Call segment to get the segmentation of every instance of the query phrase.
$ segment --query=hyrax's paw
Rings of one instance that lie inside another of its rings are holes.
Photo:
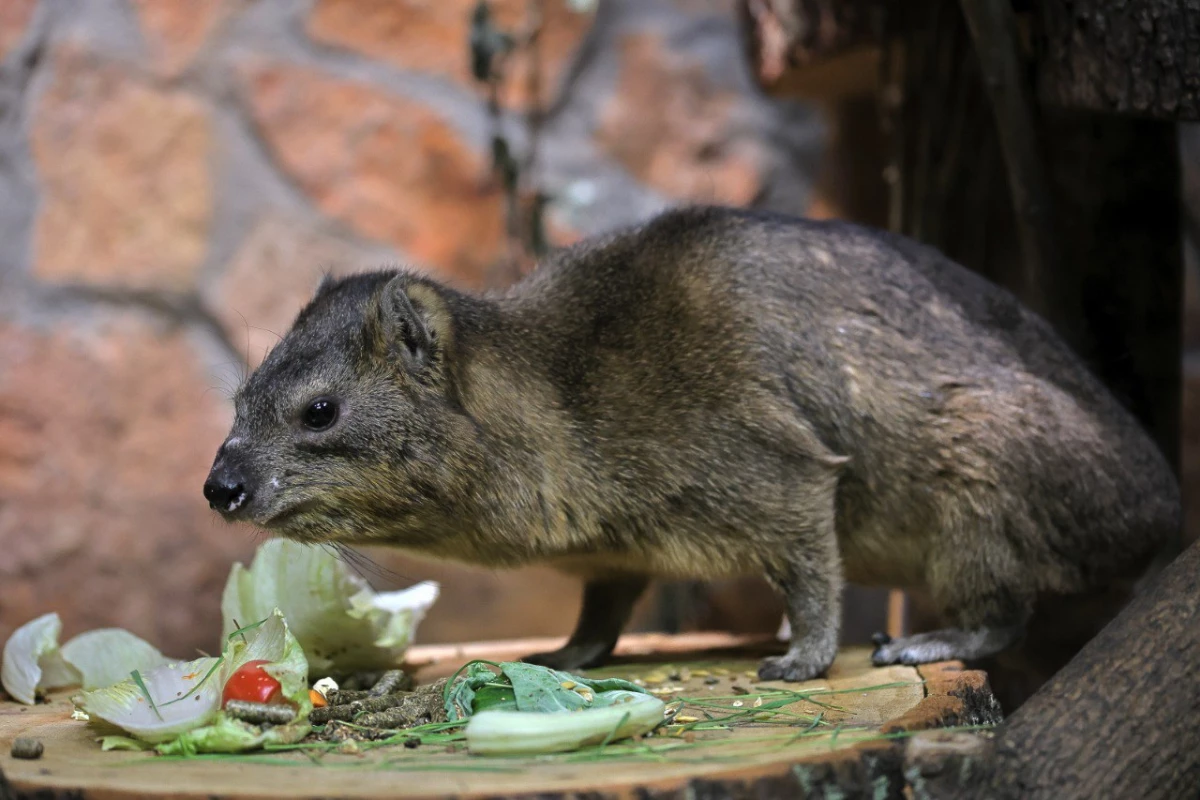
[[[547,667],[558,670],[569,671],[599,666],[604,662],[612,648],[603,644],[569,644],[558,650],[533,654],[522,658],[523,662]]]
[[[784,655],[767,657],[760,662],[758,670],[758,675],[761,680],[779,680],[793,682],[809,680],[822,674],[828,667],[829,659],[821,659],[808,655],[789,653]]]
[[[927,639],[923,635],[893,639],[885,634],[876,634],[872,640],[876,646],[872,656],[872,663],[876,666],[880,666],[900,664],[905,665],[915,665],[944,659],[944,645],[941,641]]]

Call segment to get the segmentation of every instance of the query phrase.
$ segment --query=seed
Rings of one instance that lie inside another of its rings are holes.
[[[753,707],[756,708],[761,707],[763,703],[763,699],[760,695],[753,704]]]
[[[710,674],[709,670],[705,669],[697,669],[693,670],[691,674],[696,677],[708,677]]]
[[[748,670],[743,673],[747,678],[753,679],[757,679],[758,676],[756,671],[752,670]]]
[[[680,670],[678,680],[685,681],[685,682],[690,680],[692,676],[692,672],[686,667]]]
[[[732,707],[739,708],[743,706],[744,705],[743,701],[739,700],[731,702]]]
[[[13,758],[26,759],[38,759],[43,755],[44,749],[43,743],[38,739],[23,737],[19,737],[13,740],[10,753]]]
[[[576,689],[577,684],[573,681],[568,680],[560,683],[561,688],[568,690]]]
[[[339,743],[337,750],[340,754],[351,755],[356,755],[360,753],[360,748],[357,741],[350,739],[346,739]]]
[[[664,672],[657,671],[646,674],[643,679],[648,683],[662,683],[667,680],[667,676]]]
[[[675,723],[692,723],[700,721],[698,717],[687,715],[679,715],[674,718]]]
[[[646,681],[640,678],[635,678],[632,682],[636,685],[642,687],[646,687]]]
[[[577,690],[577,692],[582,698],[586,702],[590,703],[594,698],[593,694],[589,691],[585,689]]]
[[[253,724],[261,725],[267,723],[274,725],[287,724],[296,718],[296,710],[289,706],[285,705],[259,703],[235,700],[230,700],[225,705],[225,711],[234,718]]]

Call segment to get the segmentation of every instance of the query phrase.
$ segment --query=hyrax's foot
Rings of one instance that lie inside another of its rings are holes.
[[[590,643],[569,643],[564,647],[554,651],[532,654],[523,658],[524,662],[566,671],[585,669],[602,665],[612,651],[612,645],[602,642],[592,642]]]
[[[781,656],[773,656],[764,658],[760,663],[758,670],[758,677],[762,680],[779,680],[791,682],[797,682],[813,679],[826,671],[832,659],[828,658],[816,657],[811,654],[789,652]]]
[[[877,633],[872,638],[876,648],[872,656],[873,663],[877,666],[896,664],[912,665],[949,660],[970,660],[988,657],[1006,649],[1020,639],[1023,634],[1023,626],[1008,626],[1004,627],[981,628],[973,630],[946,629],[894,639],[884,633]]]

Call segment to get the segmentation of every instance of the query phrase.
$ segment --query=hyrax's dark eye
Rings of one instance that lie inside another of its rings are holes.
[[[310,403],[301,415],[302,424],[310,430],[319,431],[327,429],[332,426],[338,417],[338,406],[335,400],[328,398],[318,398]]]

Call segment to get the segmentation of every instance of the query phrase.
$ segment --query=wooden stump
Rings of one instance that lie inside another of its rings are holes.
[[[663,675],[687,697],[724,697],[723,703],[737,702],[738,693],[778,686],[815,693],[786,709],[821,721],[819,735],[796,736],[806,728],[761,724],[698,734],[677,756],[664,749],[657,758],[608,757],[583,761],[566,754],[547,758],[484,758],[428,746],[412,750],[396,746],[353,755],[328,754],[317,764],[299,752],[172,761],[144,753],[100,751],[95,727],[70,719],[71,705],[59,694],[47,704],[30,707],[0,702],[0,798],[58,798],[122,800],[165,796],[250,798],[339,797],[652,797],[900,797],[903,790],[903,743],[909,732],[947,726],[997,722],[997,709],[982,672],[965,671],[956,663],[911,667],[872,668],[866,648],[843,650],[826,678],[802,684],[761,683],[750,676],[759,655],[778,649],[776,642],[713,634],[676,636],[629,636],[620,645],[621,663],[595,672],[628,677]],[[409,655],[423,681],[447,674],[471,658],[510,659],[552,643],[525,641],[416,648]],[[16,736],[35,736],[45,744],[45,756],[35,761],[14,760],[7,753]]]

